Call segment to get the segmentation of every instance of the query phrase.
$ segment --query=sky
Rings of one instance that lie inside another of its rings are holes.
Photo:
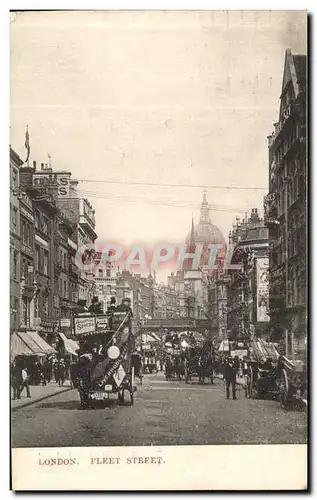
[[[290,47],[293,53],[306,53],[306,13],[302,11],[103,11],[85,12],[20,12],[11,20],[11,146],[25,159],[24,145],[26,125],[29,129],[32,161],[47,162],[50,153],[53,168],[68,170],[80,181],[80,193],[91,201],[96,211],[96,231],[102,240],[127,243],[183,242],[190,229],[192,215],[197,223],[204,186],[210,206],[212,222],[220,228],[226,238],[237,215],[241,218],[255,206],[261,211],[263,196],[267,193],[268,173],[267,138],[278,118],[285,50]],[[144,184],[173,184],[199,187],[152,186]]]

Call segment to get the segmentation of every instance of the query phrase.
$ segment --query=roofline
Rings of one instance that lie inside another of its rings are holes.
[[[10,145],[10,161],[11,159],[19,166],[23,165],[24,162],[23,161],[15,150],[14,151]]]

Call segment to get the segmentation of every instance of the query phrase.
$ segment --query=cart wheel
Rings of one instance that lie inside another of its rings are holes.
[[[288,405],[289,385],[286,369],[282,369],[281,375],[279,381],[279,397],[281,405],[284,409],[287,409]]]
[[[247,397],[250,399],[252,399],[253,395],[253,387],[254,379],[252,367],[251,366],[248,368],[247,383]]]

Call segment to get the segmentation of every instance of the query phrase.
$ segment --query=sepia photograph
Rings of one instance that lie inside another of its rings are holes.
[[[95,489],[147,489],[154,474],[150,489],[268,489],[307,489],[308,338],[307,333],[307,81],[307,11],[295,10],[142,10],[52,11],[10,11],[10,357],[12,476],[13,489]],[[264,459],[273,477],[253,480],[253,466],[257,475]],[[189,476],[181,465],[188,455],[198,459]],[[202,479],[205,462],[219,477]]]

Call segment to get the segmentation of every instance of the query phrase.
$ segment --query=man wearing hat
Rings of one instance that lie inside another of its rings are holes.
[[[116,299],[115,297],[111,297],[110,301],[110,305],[107,310],[107,312],[115,312],[117,310],[116,303]]]
[[[236,400],[236,369],[235,364],[232,358],[233,357],[229,357],[225,365],[224,372],[224,376],[226,383],[226,398],[230,400],[230,384],[232,388],[232,392],[233,400]]]

